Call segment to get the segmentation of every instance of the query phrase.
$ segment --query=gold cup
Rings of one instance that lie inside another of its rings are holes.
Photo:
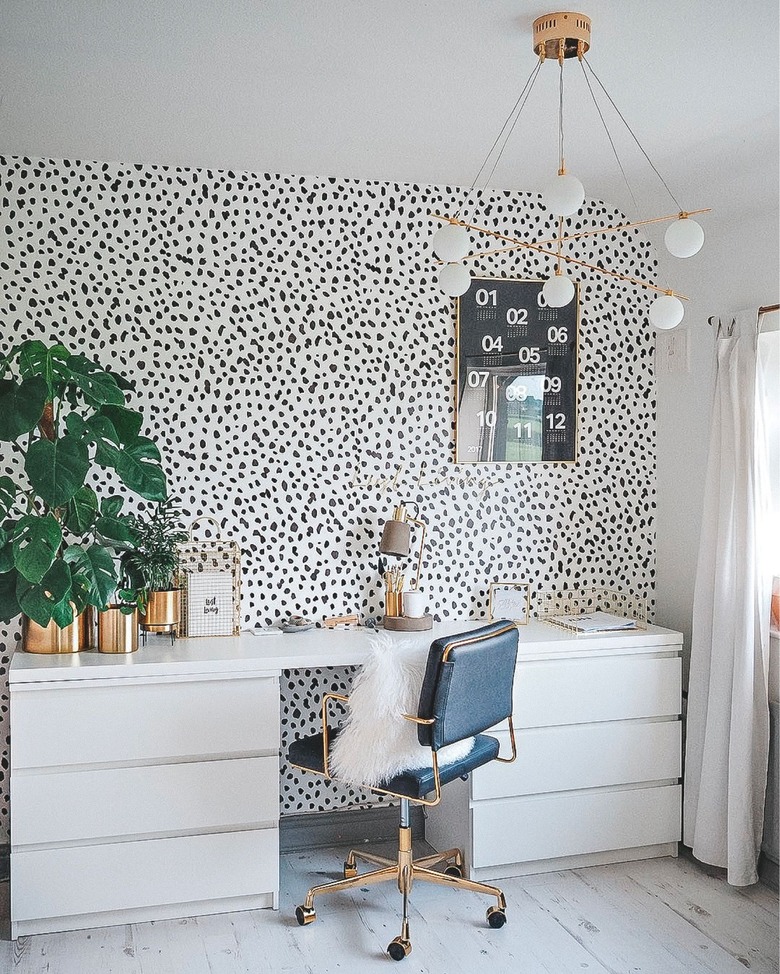
[[[142,630],[153,632],[168,632],[179,627],[180,619],[181,589],[172,589],[171,590],[149,591],[146,612],[140,615],[140,623]]]
[[[134,652],[138,649],[138,614],[137,609],[128,614],[123,613],[118,606],[112,606],[98,613],[98,650],[103,653],[113,653],[128,654]]]
[[[22,616],[22,648],[24,652],[39,654],[68,654],[80,652],[89,646],[88,609],[75,616],[72,624],[60,629],[53,620],[44,628],[26,616]]]

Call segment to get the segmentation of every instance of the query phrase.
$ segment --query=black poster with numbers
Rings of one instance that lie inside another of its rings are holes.
[[[542,293],[543,281],[529,281],[474,278],[468,291],[457,300],[457,355],[456,462],[575,462],[577,441],[578,309],[578,289],[569,305],[559,309],[546,306]]]

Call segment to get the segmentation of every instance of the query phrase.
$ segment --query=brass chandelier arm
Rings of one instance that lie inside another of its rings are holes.
[[[560,238],[562,242],[579,239],[584,237],[630,229],[692,216],[703,213],[710,212],[712,208],[703,208],[691,211],[684,211],[666,216],[604,228],[600,228],[567,235]],[[540,246],[557,242],[558,238],[539,241]]]
[[[711,212],[712,208],[707,207],[690,211],[683,211],[666,216],[603,228],[598,228],[573,234],[569,234],[559,237],[546,239],[538,241],[538,245],[542,246],[579,239],[584,237],[615,232],[622,230],[635,228],[693,216],[704,213]],[[443,222],[449,222],[469,228],[480,230],[480,228],[452,218],[429,212],[429,216]],[[481,252],[481,256],[487,256],[516,248],[501,248],[495,250]],[[492,233],[492,231],[484,230],[480,232]]]
[[[512,247],[501,249],[505,251],[520,249],[529,249],[555,259],[560,259],[570,264],[581,266],[605,275],[663,294],[672,295],[682,300],[689,300],[687,296],[666,288],[600,267],[585,261],[545,249],[540,244],[533,244],[518,240],[505,234],[472,224],[431,213],[431,217],[445,222],[456,223],[467,228],[511,243]],[[496,251],[484,251],[479,253],[466,255],[463,260],[476,260]]]

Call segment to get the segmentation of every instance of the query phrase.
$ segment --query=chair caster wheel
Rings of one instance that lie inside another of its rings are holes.
[[[397,936],[388,946],[387,951],[390,957],[396,961],[401,961],[411,952],[412,946],[410,941]]]
[[[451,864],[447,866],[444,872],[445,875],[460,879],[463,878],[463,871],[461,867],[455,864]]]
[[[503,927],[507,920],[505,911],[498,907],[492,907],[487,910],[487,921],[490,927],[496,929]]]
[[[295,912],[296,918],[299,925],[304,926],[314,922],[316,918],[316,914],[314,908],[307,908],[303,906],[298,906]]]
[[[353,878],[357,876],[357,869],[356,865],[352,865],[345,861],[343,867],[343,875],[345,879],[349,879]]]

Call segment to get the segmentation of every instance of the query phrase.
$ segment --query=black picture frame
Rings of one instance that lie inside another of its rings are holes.
[[[578,438],[578,390],[579,294],[577,284],[573,300],[563,308],[549,308],[542,297],[543,280],[474,278],[467,293],[457,299],[457,362],[455,463],[491,463],[576,462]]]

